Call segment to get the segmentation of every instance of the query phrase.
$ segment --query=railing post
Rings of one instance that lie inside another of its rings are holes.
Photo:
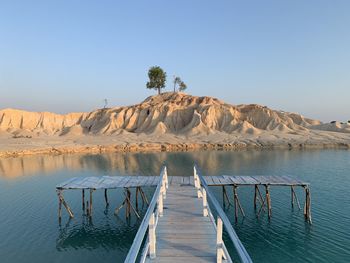
[[[162,183],[161,195],[162,195],[165,200],[166,198],[166,190],[167,186],[166,188],[166,182],[164,177]]]
[[[202,194],[200,188],[200,180],[197,174],[197,172],[195,166],[194,167],[194,181],[195,187],[197,190],[197,197],[200,198],[202,197]]]
[[[167,190],[168,188],[168,179],[167,168],[165,165],[164,170],[165,184]]]
[[[160,193],[158,199],[158,212],[160,217],[164,216],[163,215],[163,195],[164,194]]]
[[[217,252],[217,263],[221,263],[224,255],[223,250],[223,239],[222,241],[223,225],[222,220],[218,215],[217,220],[217,238],[216,242]]]
[[[155,225],[155,216],[153,212],[150,218],[149,225],[149,245],[150,243],[149,252],[150,258],[152,259],[156,258],[156,242]]]
[[[207,196],[206,191],[203,187],[202,190],[203,192],[202,193],[203,197],[202,195],[203,201],[203,216],[206,217],[208,216],[208,209]]]

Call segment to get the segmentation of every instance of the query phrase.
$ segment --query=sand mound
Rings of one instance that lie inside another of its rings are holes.
[[[139,104],[131,106],[96,110],[89,113],[74,113],[63,115],[46,112],[32,112],[10,109],[0,110],[0,130],[2,135],[9,134],[25,137],[45,135],[66,136],[99,135],[142,134],[152,134],[159,135],[169,133],[189,136],[198,134],[207,135],[216,133],[233,134],[246,134],[257,135],[264,131],[273,131],[281,133],[301,133],[310,129],[314,129],[349,133],[350,128],[349,124],[323,124],[319,121],[305,118],[298,114],[273,110],[263,106],[254,104],[233,106],[211,97],[198,97],[185,94],[168,92],[160,95],[149,97]]]
[[[327,123],[316,125],[310,126],[310,129],[320,130],[337,132],[346,133],[350,133],[350,123],[345,123],[335,122],[333,123]]]

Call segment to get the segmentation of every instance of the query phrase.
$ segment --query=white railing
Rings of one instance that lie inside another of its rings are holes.
[[[216,243],[217,251],[217,263],[221,263],[224,258],[227,262],[232,262],[231,258],[223,241],[222,236],[224,226],[234,246],[239,257],[241,262],[247,263],[251,263],[252,261],[248,253],[243,245],[239,239],[230,222],[214,195],[211,192],[205,180],[201,174],[197,166],[195,164],[194,169],[194,183],[197,190],[197,194],[198,198],[202,198],[203,202],[203,216],[205,217],[209,216],[216,229],[217,235]],[[207,197],[208,197],[215,209],[217,213],[217,222],[215,222],[215,219],[209,207]]]
[[[145,237],[148,229],[148,236],[141,255],[140,262],[145,262],[147,255],[153,260],[156,256],[156,236],[155,232],[158,222],[158,218],[163,216],[163,201],[166,197],[166,190],[168,187],[168,181],[167,170],[166,166],[163,166],[160,175],[159,181],[147,211],[143,219],[127,256],[124,262],[131,263],[135,263],[139,256],[141,247]]]

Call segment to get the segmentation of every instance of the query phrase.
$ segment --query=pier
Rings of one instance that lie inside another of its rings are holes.
[[[209,186],[218,186],[222,188],[222,198],[223,206],[227,203],[234,206],[235,220],[237,220],[240,213],[244,218],[245,214],[238,195],[238,188],[250,186],[254,188],[253,204],[258,218],[264,211],[270,220],[272,213],[272,203],[270,193],[272,187],[279,186],[289,187],[291,192],[291,204],[293,208],[296,204],[301,209],[300,203],[295,191],[295,187],[302,187],[305,191],[304,215],[307,222],[311,223],[311,197],[309,183],[285,176],[239,176],[235,175],[209,176],[202,176],[198,167],[194,166],[193,176],[168,176],[165,165],[161,171],[160,176],[112,176],[73,178],[56,186],[59,202],[59,218],[62,217],[62,204],[71,218],[75,215],[64,198],[63,194],[64,190],[82,190],[82,208],[88,216],[92,216],[93,206],[93,192],[97,190],[104,190],[106,206],[109,206],[108,190],[120,188],[124,189],[125,200],[115,210],[115,214],[124,207],[126,212],[126,217],[130,217],[134,213],[138,218],[138,202],[149,205],[125,261],[127,262],[233,262],[222,238],[224,228],[228,235],[241,262],[253,262],[233,228],[222,207],[212,192]],[[157,187],[150,202],[143,191],[142,187]],[[232,187],[233,200],[229,199],[227,192]],[[89,192],[89,198],[85,203],[85,191]]]

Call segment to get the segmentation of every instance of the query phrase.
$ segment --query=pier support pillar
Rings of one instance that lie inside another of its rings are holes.
[[[308,186],[304,186],[305,192],[305,197],[304,214],[305,220],[309,222],[310,224],[312,223],[311,214],[311,197],[310,190]]]
[[[269,185],[265,185],[266,195],[266,199],[268,214],[268,218],[270,219],[272,215],[271,199],[270,194]]]
[[[238,197],[237,190],[237,185],[233,185],[234,202],[235,212],[235,220],[237,223],[238,217],[238,209],[239,209],[243,217],[245,217],[245,214]]]

